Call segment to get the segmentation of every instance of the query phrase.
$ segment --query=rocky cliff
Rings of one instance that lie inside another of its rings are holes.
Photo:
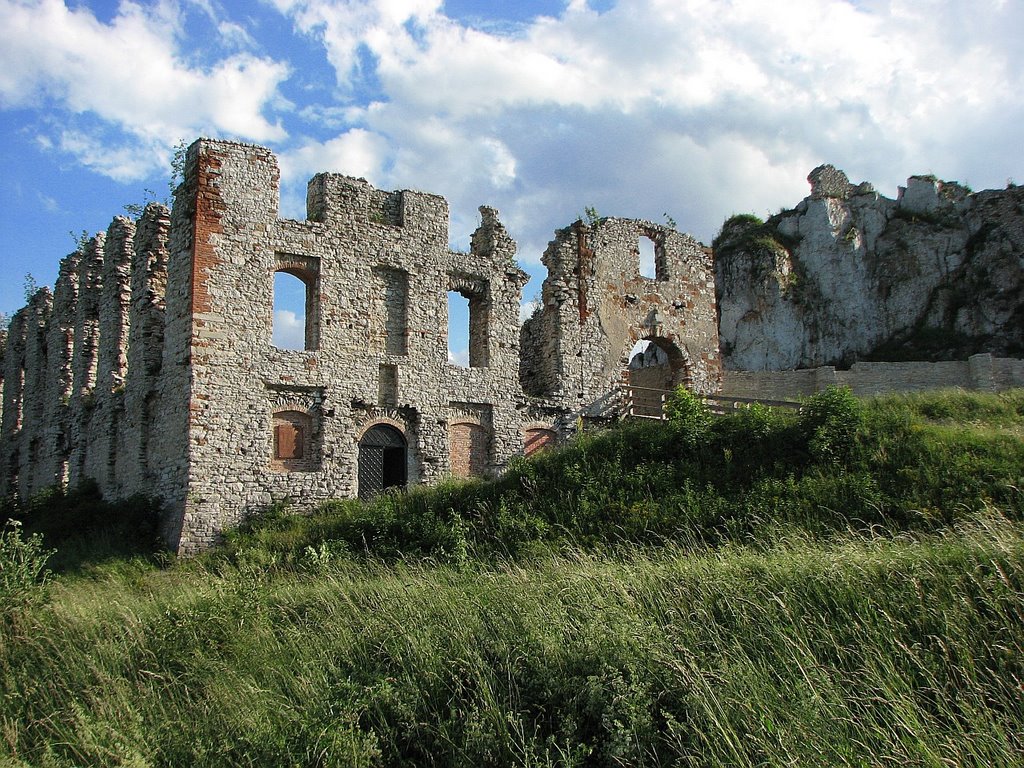
[[[856,360],[961,359],[978,351],[1017,356],[1024,354],[1024,187],[974,192],[955,182],[944,182],[929,176],[912,176],[895,201],[879,195],[870,184],[853,185],[842,172],[828,165],[816,168],[808,177],[812,193],[793,209],[783,211],[764,222],[747,214],[730,218],[714,242],[720,335],[725,367],[736,370],[778,370],[850,363]]]

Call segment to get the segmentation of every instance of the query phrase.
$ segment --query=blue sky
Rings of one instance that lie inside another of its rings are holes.
[[[537,0],[530,2],[411,0],[156,0],[116,1],[0,0],[0,311],[9,314],[23,304],[23,275],[52,286],[60,258],[73,248],[72,232],[103,230],[125,204],[166,197],[170,158],[176,143],[204,135],[261,143],[275,150],[282,166],[282,214],[300,218],[307,178],[322,169],[365,177],[382,189],[414,188],[445,195],[452,206],[452,245],[465,249],[482,203],[496,207],[519,246],[519,261],[536,277],[524,291],[527,301],[539,290],[541,253],[553,233],[592,206],[603,214],[675,220],[680,228],[708,243],[725,217],[737,212],[766,213],[793,205],[807,193],[806,173],[826,161],[892,197],[910,174],[931,173],[982,189],[1024,181],[1024,45],[1024,4],[1013,0],[792,0],[783,4],[749,0]]]

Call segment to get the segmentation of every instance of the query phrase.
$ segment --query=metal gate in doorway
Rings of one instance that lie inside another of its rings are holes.
[[[359,498],[365,500],[371,499],[385,489],[395,487],[405,487],[407,480],[407,444],[401,432],[392,426],[381,424],[370,428],[360,440],[358,464]]]

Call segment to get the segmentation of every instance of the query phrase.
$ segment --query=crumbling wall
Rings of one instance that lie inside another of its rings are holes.
[[[715,392],[721,371],[718,353],[713,267],[709,251],[691,237],[647,221],[607,218],[560,229],[542,257],[549,274],[542,287],[541,306],[525,324],[521,333],[522,355],[520,379],[526,393],[555,400],[573,412],[595,417],[615,411],[618,385],[627,381],[631,353],[638,340],[648,340],[662,348],[671,363],[671,385],[683,384],[698,392]],[[657,270],[653,278],[640,273],[640,238],[652,240]]]
[[[450,250],[446,200],[423,192],[376,190],[363,179],[320,173],[309,182],[306,221],[278,218],[278,163],[269,149],[203,138],[190,146],[172,210],[150,204],[137,222],[122,217],[63,261],[54,293],[42,290],[12,319],[3,352],[0,492],[28,496],[52,484],[94,480],[108,498],[146,492],[163,500],[167,541],[184,553],[206,548],[247,514],[283,498],[307,507],[333,497],[369,496],[388,488],[458,476],[491,476],[501,472],[511,457],[540,449],[564,435],[578,416],[601,416],[612,404],[637,339],[651,339],[665,350],[676,382],[712,392],[720,376],[709,251],[691,238],[647,222],[609,219],[560,231],[548,250],[544,308],[520,331],[520,293],[528,278],[515,261],[516,246],[493,209],[484,206],[467,254]],[[292,274],[305,287],[305,342],[302,349],[279,349],[273,345],[273,291],[277,272]],[[448,361],[448,292],[459,292],[469,302],[469,366]],[[650,279],[638,274],[638,237],[656,244],[658,275]]]
[[[1011,355],[1024,354],[1024,192],[1024,187],[973,193],[961,185],[925,176],[911,177],[896,201],[883,197],[868,184],[852,185],[840,170],[823,165],[810,173],[811,194],[793,209],[781,212],[763,223],[746,215],[728,220],[714,243],[722,351],[726,368],[738,370],[776,370],[832,365],[846,366],[859,359],[890,360],[950,360],[984,352]]]
[[[148,231],[155,221],[166,220],[166,208],[152,204],[137,223],[121,216],[114,219],[107,231],[82,244],[82,249],[63,258],[52,295],[46,287],[38,291],[13,319],[4,364],[5,393],[0,436],[3,471],[0,475],[0,494],[27,497],[55,485],[75,485],[90,479],[109,497],[146,493],[161,495],[146,467],[145,452],[125,450],[140,443],[139,433],[153,429],[153,419],[128,418],[130,397],[128,369],[134,351],[128,341],[132,323],[144,327],[132,307],[132,283],[136,278],[138,261],[153,258],[152,252],[140,258],[135,229]],[[173,431],[162,436],[168,446],[184,444]],[[161,250],[158,260],[167,260],[161,244],[147,242],[146,248]],[[163,285],[156,285],[154,301],[163,302]],[[132,374],[140,376],[146,367],[137,359]],[[152,412],[161,410],[154,400]]]

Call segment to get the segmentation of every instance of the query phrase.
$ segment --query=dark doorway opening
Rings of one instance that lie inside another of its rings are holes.
[[[407,447],[405,439],[400,431],[388,425],[381,424],[373,427],[364,434],[359,445],[359,463],[358,467],[359,483],[358,495],[360,499],[369,500],[384,490],[395,487],[405,487],[407,483]]]

